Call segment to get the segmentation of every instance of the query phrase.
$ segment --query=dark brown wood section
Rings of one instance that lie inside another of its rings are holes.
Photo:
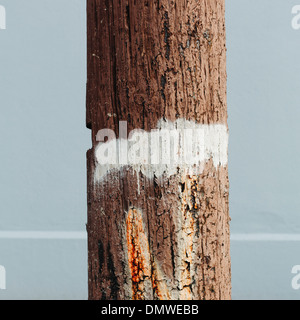
[[[86,125],[91,129],[92,147],[87,153],[88,183],[88,209],[89,299],[231,299],[230,243],[228,199],[229,186],[227,165],[216,167],[212,160],[207,161],[201,174],[191,176],[167,175],[148,177],[128,166],[107,173],[101,181],[95,181],[97,134],[103,128],[113,129],[119,136],[119,121],[127,121],[128,131],[139,128],[148,131],[157,127],[158,121],[183,119],[206,125],[222,124],[227,126],[226,75],[225,0],[152,0],[87,0],[88,68]]]

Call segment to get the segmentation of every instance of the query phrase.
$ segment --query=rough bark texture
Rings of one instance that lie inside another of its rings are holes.
[[[226,85],[225,5],[223,0],[88,0],[88,71],[87,94],[87,127],[92,130],[92,149],[87,152],[88,180],[88,213],[89,299],[231,299],[230,243],[229,238],[228,181],[227,166],[215,167],[212,160],[207,161],[201,174],[192,176],[174,175],[149,178],[129,167],[123,167],[118,171],[108,172],[101,182],[95,182],[94,176],[96,167],[95,150],[97,145],[96,136],[99,129],[110,128],[118,134],[119,121],[128,121],[128,131],[139,128],[149,131],[157,127],[158,121],[184,119],[200,124],[227,124]]]

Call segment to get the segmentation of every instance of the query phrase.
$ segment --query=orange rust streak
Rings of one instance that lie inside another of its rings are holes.
[[[151,277],[151,270],[150,253],[148,241],[147,237],[144,230],[141,212],[135,209],[130,209],[126,220],[127,232],[128,259],[130,271],[131,271],[132,283],[133,300],[140,300],[144,299],[143,290],[144,292],[144,284],[143,282]]]
[[[164,300],[170,299],[170,295],[167,286],[158,266],[154,259],[152,264],[148,239],[144,229],[142,215],[140,211],[136,209],[130,209],[126,220],[127,232],[128,260],[131,273],[132,287],[132,294],[133,300],[145,300],[144,291],[147,284],[154,290],[157,299]]]

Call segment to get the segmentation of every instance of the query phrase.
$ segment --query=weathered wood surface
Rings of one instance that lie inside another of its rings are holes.
[[[227,164],[217,165],[210,159],[204,162],[200,173],[196,175],[184,175],[179,169],[177,174],[145,175],[143,171],[129,165],[97,175],[98,166],[95,151],[98,144],[96,137],[99,130],[106,128],[114,130],[119,135],[119,121],[127,121],[128,131],[139,128],[148,131],[157,128],[159,123],[168,121],[175,124],[182,119],[201,125],[212,126],[218,124],[227,127],[225,17],[225,0],[181,0],[177,1],[157,0],[148,1],[122,0],[87,0],[88,32],[87,127],[91,129],[93,148],[87,152],[88,180],[88,213],[89,299],[231,299],[230,243],[228,197],[229,188]]]

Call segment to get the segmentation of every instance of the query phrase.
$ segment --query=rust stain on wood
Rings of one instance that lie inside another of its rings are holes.
[[[156,262],[152,260],[151,263],[151,256],[148,239],[144,227],[142,214],[140,210],[133,208],[128,211],[127,220],[126,218],[128,257],[128,262],[131,273],[132,289],[132,296],[133,300],[144,300],[145,286],[147,286],[147,282],[151,281],[153,290],[158,298],[161,300],[165,300],[170,299],[170,295],[166,286],[162,275]]]
[[[151,270],[150,253],[148,241],[147,237],[144,230],[142,216],[139,210],[135,209],[130,209],[128,213],[126,221],[127,233],[128,261],[131,273],[132,287],[132,292],[133,300],[143,300],[144,282],[151,278]]]

